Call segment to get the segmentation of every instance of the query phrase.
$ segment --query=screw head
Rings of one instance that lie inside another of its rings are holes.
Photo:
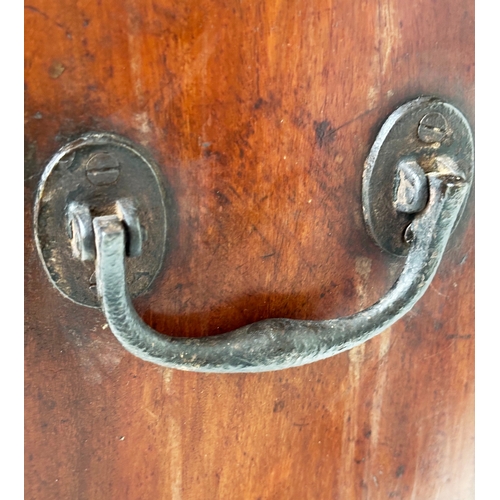
[[[420,122],[417,131],[419,139],[424,142],[429,144],[433,143],[440,142],[446,137],[448,126],[446,119],[441,113],[436,112],[432,112],[425,115]]]
[[[86,174],[89,181],[93,184],[99,186],[108,185],[114,183],[118,179],[120,172],[120,165],[117,159],[112,154],[105,152],[100,152],[92,156],[91,156],[86,165]]]

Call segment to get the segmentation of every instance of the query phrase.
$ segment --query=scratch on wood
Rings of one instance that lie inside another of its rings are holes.
[[[46,13],[40,10],[33,6],[27,5],[23,8],[30,11],[40,15],[52,23],[59,28],[65,31],[66,36],[71,39],[72,38],[72,34],[70,30],[65,26],[49,17]]]
[[[378,2],[379,20],[378,27],[379,53],[381,70],[381,74],[384,75],[389,65],[390,59],[396,45],[400,38],[399,27],[395,21],[395,11],[390,0],[383,0]]]
[[[387,383],[387,377],[388,363],[383,362],[386,358],[390,349],[391,343],[391,328],[388,328],[379,338],[380,340],[378,356],[377,371],[372,403],[372,410],[370,414],[370,427],[371,431],[370,440],[370,447],[374,450],[378,448],[380,426],[384,396]]]
[[[441,296],[446,298],[448,296],[440,292],[433,286],[432,281],[430,284],[430,288],[437,294]]]
[[[355,270],[358,277],[356,280],[356,289],[361,301],[361,305],[364,307],[366,304],[366,292],[369,286],[369,281],[372,263],[371,259],[364,257],[357,257],[355,261]]]
[[[171,496],[172,500],[182,500],[182,443],[180,426],[172,415],[169,419],[169,432],[168,434],[170,446],[170,480]]]

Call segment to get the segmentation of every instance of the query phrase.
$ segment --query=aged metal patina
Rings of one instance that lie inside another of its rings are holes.
[[[403,236],[415,213],[410,207],[406,210],[394,200],[395,181],[400,179],[400,162],[416,162],[425,174],[434,170],[437,157],[442,162],[449,162],[469,181],[473,176],[473,143],[472,132],[466,119],[460,111],[452,105],[434,97],[421,97],[405,104],[392,113],[381,128],[365,163],[362,188],[363,210],[365,221],[370,233],[381,248],[395,255],[408,255],[409,247]]]
[[[102,197],[77,196],[72,192],[60,197],[59,205],[65,203],[70,235],[63,246],[70,259],[89,264],[95,260],[97,295],[111,331],[128,351],[145,360],[163,366],[191,371],[232,373],[270,371],[299,366],[327,358],[361,344],[384,330],[408,312],[425,292],[436,272],[449,238],[463,210],[471,188],[473,173],[473,154],[472,135],[464,116],[452,106],[434,98],[425,97],[408,103],[391,115],[383,126],[366,161],[363,182],[363,208],[368,226],[380,247],[397,254],[407,254],[405,265],[394,286],[374,305],[351,316],[321,321],[270,319],[251,324],[228,333],[204,338],[173,337],[156,332],[143,322],[132,305],[128,263],[150,258],[151,247],[143,239],[143,216],[147,227],[157,218],[161,227],[152,231],[156,236],[165,234],[165,216],[143,211],[147,205],[138,194],[124,196],[120,190]],[[123,158],[117,164],[106,156],[105,167],[100,171],[92,160],[92,185],[108,187],[124,177]],[[53,278],[52,254],[42,245],[48,234],[45,225],[40,247],[50,275],[58,287],[60,282]],[[50,202],[43,203],[47,184],[46,175],[38,200],[38,219],[52,221],[41,208],[50,207]],[[67,154],[79,148],[72,147],[52,161],[50,173]],[[88,165],[91,151],[86,153],[85,161],[72,157],[71,165]],[[88,178],[88,169],[82,168],[82,174]],[[166,206],[156,201],[161,210]]]
[[[127,261],[127,285],[133,297],[145,293],[157,275],[164,261],[167,225],[166,197],[159,181],[158,169],[153,160],[143,149],[124,138],[114,134],[100,132],[87,134],[67,144],[54,155],[45,169],[38,191],[35,206],[35,232],[37,247],[45,268],[53,284],[67,297],[80,304],[93,307],[100,307],[100,301],[95,291],[95,267],[94,263],[95,247],[91,225],[91,217],[106,214],[115,213],[128,224],[127,234],[133,235],[126,240],[133,244],[129,254],[137,256]],[[140,227],[131,223],[135,218],[140,221]]]

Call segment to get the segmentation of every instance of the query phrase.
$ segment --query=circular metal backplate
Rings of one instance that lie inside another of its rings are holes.
[[[92,216],[105,215],[113,212],[115,202],[120,199],[131,199],[135,205],[144,236],[141,256],[127,258],[126,265],[128,289],[133,297],[145,293],[163,265],[166,243],[167,219],[164,192],[159,181],[158,168],[145,152],[126,139],[111,133],[90,133],[66,145],[55,154],[46,167],[37,194],[35,208],[35,237],[38,250],[50,279],[60,292],[75,302],[89,307],[100,307],[95,286],[95,262],[83,262],[73,257],[66,210],[72,201],[89,205]]]
[[[395,255],[407,255],[410,246],[404,239],[404,233],[414,216],[396,211],[393,201],[394,185],[398,162],[404,158],[416,160],[425,172],[432,170],[437,156],[447,156],[455,162],[461,174],[468,179],[473,177],[474,157],[473,138],[471,128],[462,113],[452,105],[434,97],[421,97],[402,106],[390,115],[382,127],[373,145],[364,167],[362,192],[363,210],[365,221],[370,233],[381,248]]]

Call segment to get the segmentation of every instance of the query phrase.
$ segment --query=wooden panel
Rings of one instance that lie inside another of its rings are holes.
[[[401,268],[401,260],[383,254],[368,237],[363,223],[360,199],[363,162],[381,123],[400,104],[422,94],[436,94],[452,102],[473,121],[474,17],[472,0],[287,1],[61,0],[32,0],[25,7],[26,37],[26,499],[278,499],[473,498],[474,319],[473,314],[473,196],[430,290],[411,312],[391,329],[358,348],[310,366],[260,375],[203,375],[162,369],[133,358],[116,343],[100,312],[72,304],[51,287],[36,253],[32,233],[32,208],[37,184],[47,160],[62,144],[81,133],[94,130],[115,131],[147,147],[160,164],[175,207],[165,267],[153,290],[135,302],[142,317],[160,332],[190,336],[213,335],[268,317],[323,319],[356,312],[382,296]]]

